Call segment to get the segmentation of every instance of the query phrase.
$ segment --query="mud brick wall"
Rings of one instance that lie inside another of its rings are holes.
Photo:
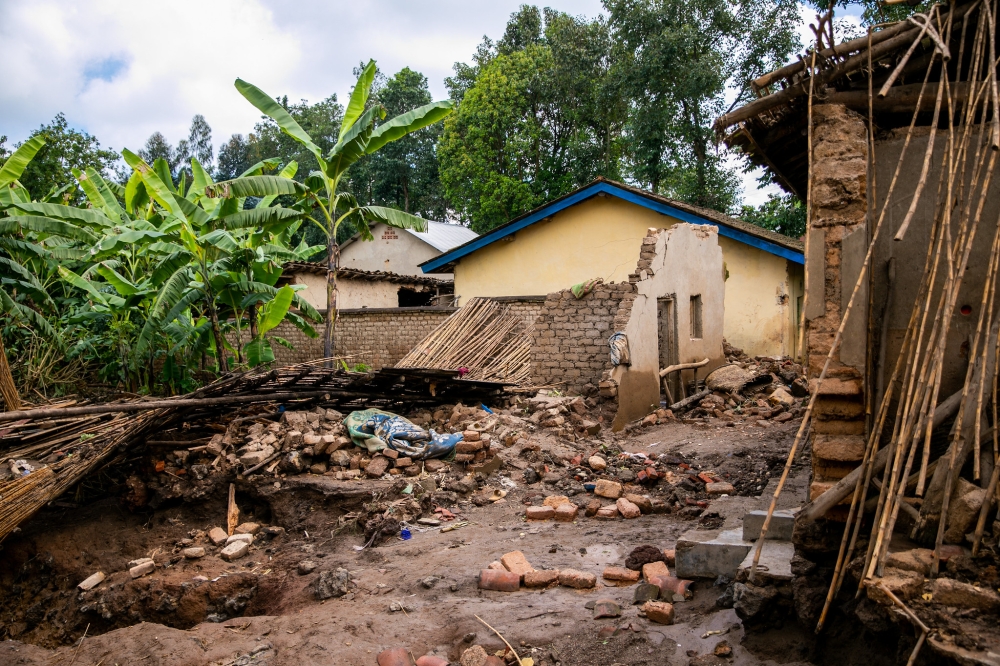
[[[335,331],[336,355],[350,355],[349,364],[363,363],[374,369],[394,365],[424,338],[455,312],[457,308],[414,308],[352,309],[339,311]],[[276,358],[275,366],[280,367],[323,357],[322,324],[314,326],[320,336],[314,339],[308,337],[289,322],[283,322],[272,333],[289,341],[295,349],[288,349],[277,344],[273,345]]]
[[[591,293],[577,300],[569,289],[547,295],[535,322],[535,337],[532,348],[532,377],[535,385],[554,385],[571,394],[590,394],[596,392],[603,372],[611,368],[608,338],[616,330],[615,325],[623,301],[634,299],[634,288],[632,284],[625,282],[598,285]]]
[[[857,258],[867,246],[868,138],[866,125],[862,117],[840,105],[818,105],[814,107],[812,213],[806,244],[806,336],[808,371],[814,386],[825,362],[860,270]],[[853,308],[844,333],[844,344],[834,357],[823,385],[819,387],[811,433],[813,478],[810,490],[810,499],[817,497],[856,467],[862,458],[865,445],[864,357],[866,341],[867,288]]]

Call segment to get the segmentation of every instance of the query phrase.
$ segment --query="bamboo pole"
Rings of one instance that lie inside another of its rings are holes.
[[[3,343],[2,336],[0,336],[0,396],[3,400],[5,410],[10,411],[16,411],[21,409],[21,402],[10,368]]]

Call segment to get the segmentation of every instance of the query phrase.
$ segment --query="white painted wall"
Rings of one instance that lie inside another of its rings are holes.
[[[392,228],[382,223],[372,226],[373,241],[355,240],[341,249],[341,267],[370,271],[383,271],[404,275],[425,276],[418,265],[439,255],[439,251],[406,231]],[[453,279],[450,273],[433,276],[443,279]]]

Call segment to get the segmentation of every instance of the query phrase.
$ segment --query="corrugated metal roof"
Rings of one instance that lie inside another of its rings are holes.
[[[478,237],[478,234],[467,227],[460,225],[427,220],[427,231],[423,233],[406,229],[407,232],[417,237],[441,252],[446,252]]]

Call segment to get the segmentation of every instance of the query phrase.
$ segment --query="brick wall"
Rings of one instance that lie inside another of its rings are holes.
[[[453,308],[388,308],[384,309],[356,309],[339,311],[335,333],[336,355],[350,355],[349,364],[364,363],[373,369],[394,365],[420,341],[447,319],[457,309]],[[319,338],[310,339],[289,322],[283,322],[272,333],[291,342],[295,349],[288,349],[277,344],[273,345],[276,358],[276,366],[285,366],[323,357],[322,324],[315,325]]]
[[[634,286],[629,283],[600,284],[582,299],[576,299],[569,289],[547,295],[535,320],[535,339],[532,348],[532,378],[536,385],[558,385],[561,389],[571,393],[588,393],[596,390],[603,372],[611,367],[608,338],[615,329],[616,316],[620,314],[623,301],[631,302],[634,297]]]
[[[490,300],[506,305],[511,313],[516,314],[522,318],[529,327],[534,323],[538,316],[542,311],[547,297],[543,295],[534,296],[495,297]]]

